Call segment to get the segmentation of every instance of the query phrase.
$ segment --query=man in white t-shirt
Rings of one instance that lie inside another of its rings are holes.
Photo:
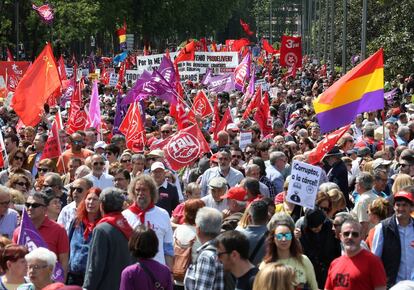
[[[149,175],[143,174],[131,181],[128,194],[134,197],[134,204],[122,212],[122,213],[132,228],[135,228],[141,225],[152,228],[155,232],[159,241],[159,249],[154,259],[172,269],[173,258],[174,254],[173,243],[173,233],[168,212],[165,210],[155,205],[158,198],[158,191],[157,186],[153,178]]]

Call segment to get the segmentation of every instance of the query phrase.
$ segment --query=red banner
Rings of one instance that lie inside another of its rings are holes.
[[[7,85],[7,89],[10,91],[14,92],[19,82],[29,67],[31,63],[27,61],[0,61],[0,77],[3,77],[4,80]]]
[[[170,138],[168,142],[163,149],[165,158],[168,163],[169,167],[174,170],[178,170],[187,165],[191,164],[198,159],[201,155],[210,151],[210,148],[197,124],[191,126],[179,131]]]
[[[302,54],[301,41],[301,37],[285,36],[284,34],[282,37],[280,52],[280,65],[284,67],[293,67],[291,66],[301,67],[302,65]]]
[[[195,98],[194,97],[193,105],[190,112],[188,114],[188,118],[191,122],[196,123],[195,117],[195,113],[196,114],[202,117],[205,117],[213,113],[212,107],[211,107],[210,103],[205,94],[202,90],[200,90]]]
[[[126,139],[128,148],[135,152],[144,152],[144,146],[146,142],[146,134],[144,126],[142,122],[140,110],[138,102],[134,102],[134,103],[130,105],[127,113],[124,119],[120,125],[119,130],[121,132],[124,134]]]
[[[50,159],[57,158],[61,155],[61,149],[59,137],[59,132],[62,128],[62,126],[60,120],[59,114],[56,114],[55,119],[55,121],[53,122],[51,130],[49,131],[48,138],[46,143],[40,160],[42,160],[48,158]]]

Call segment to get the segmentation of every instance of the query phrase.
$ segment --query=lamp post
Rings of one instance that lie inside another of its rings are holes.
[[[16,13],[15,21],[16,39],[16,61],[20,60],[19,59],[19,41],[20,43],[19,34],[19,0],[15,0],[15,15]]]
[[[365,59],[366,57],[366,42],[367,24],[367,12],[368,0],[363,0],[362,20],[362,24],[361,41],[361,61]]]
[[[347,43],[346,39],[347,33],[347,0],[343,0],[343,18],[342,43],[342,73],[345,74],[346,72],[346,57],[347,49],[346,47]]]

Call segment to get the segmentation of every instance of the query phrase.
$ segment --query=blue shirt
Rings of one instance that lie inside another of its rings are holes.
[[[69,268],[69,272],[84,274],[85,273],[88,255],[89,248],[92,235],[92,231],[89,235],[87,240],[84,239],[83,235],[85,228],[82,222],[80,225],[74,227],[73,233],[70,242],[70,253]]]
[[[283,175],[272,165],[266,167],[266,176],[274,185],[276,189],[277,193],[279,193],[283,191],[283,187],[284,181]]]
[[[400,238],[401,250],[401,259],[396,281],[397,282],[405,280],[410,280],[414,281],[414,226],[412,220],[411,220],[410,224],[405,227],[400,226],[398,219],[395,220],[397,224]],[[375,231],[372,246],[372,251],[376,256],[381,257],[382,255],[384,241],[383,238],[382,222],[375,226]],[[389,251],[394,249],[385,249]]]

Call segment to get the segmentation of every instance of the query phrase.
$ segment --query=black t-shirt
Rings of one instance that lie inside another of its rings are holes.
[[[235,290],[252,290],[253,286],[253,283],[256,275],[259,271],[260,270],[256,267],[252,267],[247,273],[240,277],[236,280],[236,285]]]

